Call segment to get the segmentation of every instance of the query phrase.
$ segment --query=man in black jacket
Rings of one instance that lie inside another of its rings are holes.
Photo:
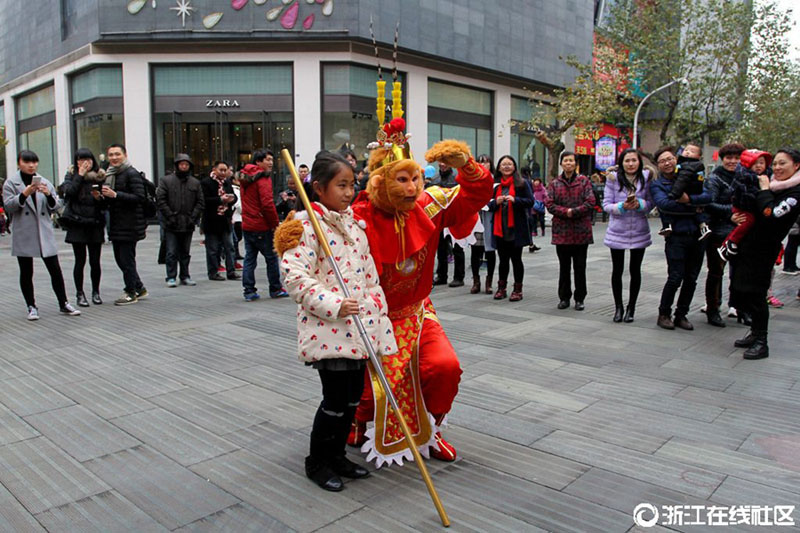
[[[721,316],[720,309],[722,298],[722,281],[724,273],[725,262],[719,255],[717,250],[733,228],[744,219],[744,215],[734,215],[732,209],[732,184],[736,167],[744,150],[744,146],[738,143],[730,143],[721,147],[718,154],[723,164],[714,169],[704,184],[707,192],[711,194],[711,203],[705,207],[706,213],[710,216],[709,225],[711,232],[706,249],[707,263],[707,275],[705,289],[706,309],[708,324],[723,328],[725,324]]]
[[[454,265],[453,279],[449,284],[450,287],[460,287],[464,285],[465,267],[465,256],[463,248],[458,244],[453,242],[452,236],[441,233],[437,253],[437,267],[436,274],[433,285],[447,285],[449,256],[452,250]],[[438,186],[444,188],[452,188],[458,185],[456,181],[457,171],[445,164],[440,162],[438,174],[434,176],[429,186]]]
[[[139,276],[136,265],[136,243],[145,238],[147,224],[143,205],[147,200],[144,178],[128,161],[125,147],[120,144],[112,144],[106,149],[109,163],[101,193],[106,198],[109,208],[109,238],[112,242],[116,262],[123,274],[124,284],[124,294],[115,301],[115,305],[130,305],[146,297],[148,293]]]
[[[168,287],[177,287],[176,278],[179,274],[181,285],[196,286],[189,273],[190,249],[194,227],[199,221],[204,209],[204,200],[202,188],[198,179],[192,176],[193,163],[187,154],[177,154],[174,161],[176,171],[161,178],[156,193],[157,204],[164,221],[167,248],[166,259],[166,281]],[[177,271],[180,264],[180,272]]]
[[[201,182],[204,200],[204,208],[202,226],[205,238],[207,272],[209,280],[222,281],[226,278],[219,273],[220,257],[224,257],[227,279],[232,280],[240,279],[235,270],[235,253],[231,236],[233,207],[237,200],[229,177],[229,167],[225,161],[216,161],[210,175],[203,178]]]

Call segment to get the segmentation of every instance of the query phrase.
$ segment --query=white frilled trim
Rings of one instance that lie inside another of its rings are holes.
[[[361,446],[361,451],[367,454],[366,461],[375,461],[377,469],[385,465],[390,466],[394,463],[403,467],[403,461],[413,461],[413,455],[409,447],[401,451],[387,456],[379,453],[375,448],[375,429],[374,424],[365,431],[367,441]],[[430,448],[432,447],[439,451],[439,446],[435,438],[440,429],[435,423],[434,418],[428,412],[427,414],[432,431],[429,441],[417,448],[424,459],[430,459]],[[446,425],[446,416],[445,418],[442,425]]]
[[[468,236],[462,239],[457,240],[453,237],[448,228],[445,228],[443,234],[445,237],[449,235],[453,240],[452,242],[462,247],[462,249],[467,249],[467,247],[478,242],[474,234],[477,230],[473,230]],[[479,219],[478,224],[483,227]]]

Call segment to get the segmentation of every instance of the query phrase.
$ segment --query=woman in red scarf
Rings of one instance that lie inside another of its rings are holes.
[[[493,221],[490,227],[486,227],[485,238],[490,238],[499,256],[499,270],[498,289],[494,296],[495,300],[505,298],[509,271],[509,263],[513,263],[514,277],[514,287],[509,300],[518,301],[522,299],[522,283],[524,275],[524,267],[522,261],[522,249],[531,244],[531,233],[529,229],[529,212],[534,203],[532,190],[529,183],[519,176],[516,160],[508,154],[499,159],[495,176],[495,189],[493,197],[488,205],[489,211],[493,213]]]

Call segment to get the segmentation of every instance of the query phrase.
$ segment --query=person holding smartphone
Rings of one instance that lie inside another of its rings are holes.
[[[653,207],[648,185],[651,175],[649,169],[644,169],[641,156],[635,149],[627,149],[622,152],[618,158],[616,171],[608,171],[603,198],[603,210],[609,214],[609,223],[603,243],[610,248],[612,259],[612,269],[611,284],[616,309],[613,322],[633,322],[636,304],[641,284],[641,266],[646,248],[652,243],[647,214]],[[631,278],[627,308],[623,308],[622,290],[625,250],[630,252],[629,269]]]
[[[76,302],[78,306],[88,307],[89,303],[83,290],[84,272],[88,252],[92,290],[91,302],[96,305],[102,304],[100,293],[101,267],[101,255],[102,245],[105,239],[105,212],[107,205],[100,191],[105,180],[105,172],[100,169],[93,153],[84,147],[75,152],[72,171],[65,180],[63,187],[66,205],[62,218],[66,225],[66,242],[72,245],[75,258],[73,275],[76,292]]]
[[[76,316],[82,314],[68,302],[62,273],[57,254],[58,249],[54,234],[51,216],[58,206],[59,201],[52,183],[37,173],[39,159],[36,153],[29,150],[21,150],[18,155],[18,172],[3,184],[3,200],[6,212],[11,217],[13,226],[11,254],[17,258],[20,270],[20,285],[28,310],[27,320],[34,321],[39,319],[39,312],[35,300],[33,281],[33,258],[41,257],[50,276],[53,289],[56,295],[61,313]]]

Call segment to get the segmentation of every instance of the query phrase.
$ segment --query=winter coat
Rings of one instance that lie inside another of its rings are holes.
[[[198,179],[188,174],[182,177],[172,173],[161,178],[156,193],[156,198],[158,209],[162,216],[165,229],[172,232],[192,232],[199,222],[204,209],[204,201],[203,190]]]
[[[614,172],[608,172],[603,195],[603,210],[609,214],[609,221],[604,241],[605,245],[613,249],[639,249],[646,248],[652,243],[647,215],[653,208],[653,204],[650,194],[648,184],[651,174],[646,168],[644,172],[645,179],[644,183],[637,181],[635,185],[635,192],[639,206],[636,210],[627,210],[622,207],[627,199],[629,191],[623,187],[620,191],[620,184]]]
[[[515,186],[515,200],[512,205],[514,220],[514,245],[517,247],[529,246],[532,242],[529,221],[529,214],[534,202],[533,196],[533,192],[528,182],[523,179],[523,186]],[[501,206],[496,202],[497,190],[500,186],[498,183],[495,188],[495,192],[492,199],[488,204],[489,211],[493,213],[491,226],[485,227],[484,234],[484,240],[491,240],[491,249],[497,249],[497,243],[501,238],[494,235],[494,217],[501,216]]]
[[[735,290],[747,293],[756,293],[760,297],[765,297],[771,283],[772,271],[781,248],[781,244],[800,214],[800,185],[789,189],[775,193],[771,191],[760,191],[756,197],[757,208],[755,212],[756,223],[739,244],[738,254],[732,257],[733,264],[731,286]],[[790,205],[786,200],[794,198],[794,206]]]
[[[553,245],[568,245],[593,244],[591,217],[595,205],[595,197],[590,179],[583,175],[575,175],[571,180],[567,180],[563,173],[548,184],[546,208],[553,216],[551,233]],[[567,216],[568,209],[573,209],[572,217]]]
[[[145,178],[134,167],[130,167],[114,177],[114,189],[117,195],[115,198],[106,198],[109,208],[110,217],[109,236],[110,241],[125,242],[134,242],[145,239],[147,223],[144,213],[143,204],[146,200]]]
[[[650,181],[649,189],[654,203],[662,215],[666,213],[672,217],[672,223],[673,235],[692,235],[699,232],[697,217],[697,206],[707,206],[711,200],[711,194],[705,189],[701,195],[689,195],[690,203],[688,204],[678,202],[669,198],[669,194],[674,184],[674,180],[660,174],[657,179]]]
[[[96,244],[103,243],[105,239],[105,212],[107,204],[102,196],[98,199],[93,198],[92,191],[94,185],[102,186],[104,182],[104,173],[91,171],[84,176],[77,173],[69,174],[63,184],[65,208],[63,213],[69,213],[71,220],[66,226],[66,234],[65,243],[79,243]]]
[[[47,196],[40,192],[36,192],[20,203],[20,195],[26,187],[19,172],[10,177],[3,184],[3,198],[5,214],[11,219],[11,252],[14,257],[40,257],[44,258],[57,255],[58,247],[55,238],[51,216],[60,205],[54,186],[45,178],[41,176],[41,183],[47,186],[53,202],[49,202]]]
[[[718,166],[710,174],[703,184],[705,188],[711,196],[711,201],[705,208],[705,212],[709,215],[710,219],[708,223],[715,237],[725,238],[734,229],[735,225],[731,220],[732,212],[732,201],[734,174],[726,170],[722,166]]]
[[[757,208],[757,196],[760,190],[758,175],[748,168],[738,163],[734,175],[734,179],[731,186],[732,190],[732,204],[739,209],[748,212],[754,212]]]
[[[281,262],[287,291],[298,304],[297,322],[298,328],[298,354],[301,361],[308,362],[334,358],[367,359],[368,354],[360,338],[356,325],[351,317],[338,318],[343,297],[336,278],[325,257],[306,213],[297,214],[297,219],[302,221],[303,233],[297,246],[284,251]],[[359,315],[379,355],[395,353],[397,348],[385,295],[371,254],[366,234],[355,220],[351,209],[341,212],[330,211],[319,204],[315,204],[318,217],[351,295],[360,305]]]
[[[241,173],[240,182],[242,205],[242,230],[250,232],[265,232],[273,230],[278,226],[279,221],[273,197],[273,188],[271,178],[256,166],[251,164],[245,166]]]
[[[204,207],[202,219],[202,228],[205,233],[218,234],[224,233],[231,230],[231,221],[233,214],[233,207],[239,199],[234,192],[232,184],[229,179],[224,180],[222,188],[225,194],[233,194],[235,199],[233,203],[229,204],[223,215],[218,215],[218,208],[223,204],[219,192],[219,185],[216,179],[210,176],[206,176],[200,181],[204,198]]]
[[[547,195],[547,190],[545,186],[541,184],[533,186],[533,192],[534,200],[542,202],[543,204],[546,203]]]

